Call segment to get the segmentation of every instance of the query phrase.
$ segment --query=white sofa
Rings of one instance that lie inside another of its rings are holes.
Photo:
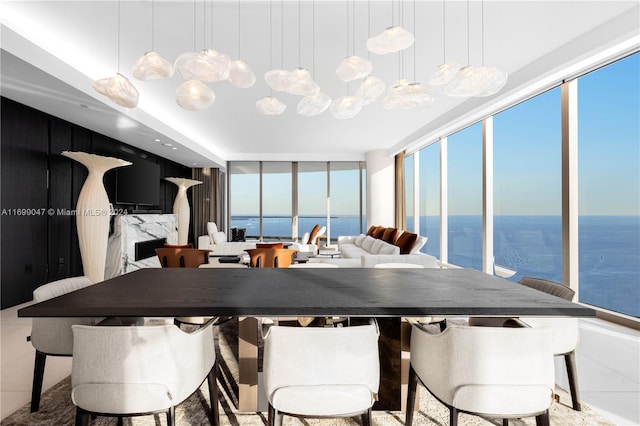
[[[198,239],[197,248],[211,250],[210,256],[235,256],[244,254],[247,249],[256,249],[256,242],[229,242],[225,233],[221,231],[219,231],[215,222],[207,222],[207,229],[208,235],[199,236]]]

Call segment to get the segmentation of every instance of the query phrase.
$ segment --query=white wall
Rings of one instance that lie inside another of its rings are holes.
[[[391,227],[395,225],[395,164],[394,157],[389,155],[387,150],[379,150],[377,151],[371,151],[366,153],[367,194],[367,204],[366,208],[367,222],[367,227],[374,225]]]

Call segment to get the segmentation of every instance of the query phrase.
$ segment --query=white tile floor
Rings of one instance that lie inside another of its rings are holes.
[[[577,361],[581,399],[608,419],[619,425],[640,425],[640,332],[594,319],[583,319],[580,325],[581,339],[577,354]],[[30,396],[33,373],[34,349],[26,339],[30,332],[30,318],[17,318],[17,310],[24,305],[1,311],[0,326],[1,330],[0,389],[0,420],[30,401]],[[43,389],[47,389],[71,373],[71,358],[47,357]],[[556,358],[559,384],[567,389],[564,365],[562,358]]]

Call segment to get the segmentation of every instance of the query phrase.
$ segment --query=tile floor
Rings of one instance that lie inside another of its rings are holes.
[[[577,360],[581,399],[605,417],[619,425],[640,425],[640,332],[595,319],[583,319],[580,325],[581,339],[577,354]],[[17,310],[24,305],[2,310],[0,320],[1,337],[0,344],[0,420],[30,401],[31,384],[33,373],[34,349],[26,339],[30,332],[30,318],[17,318]],[[44,390],[71,374],[71,358],[55,357],[48,357],[45,370]],[[558,377],[558,384],[567,389],[566,377],[562,358],[556,358]]]

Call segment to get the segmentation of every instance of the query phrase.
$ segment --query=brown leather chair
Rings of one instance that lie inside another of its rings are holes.
[[[211,250],[207,250],[187,248],[159,248],[155,250],[162,267],[182,267],[195,268],[202,264],[208,263],[208,256]]]
[[[250,249],[245,250],[250,256],[250,267],[277,268],[286,268],[290,266],[293,260],[293,257],[297,250],[287,249],[260,248]]]

